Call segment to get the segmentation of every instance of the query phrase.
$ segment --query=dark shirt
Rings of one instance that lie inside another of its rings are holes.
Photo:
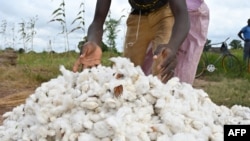
[[[168,0],[128,0],[132,8],[138,10],[154,10],[159,8],[166,4],[167,4]]]

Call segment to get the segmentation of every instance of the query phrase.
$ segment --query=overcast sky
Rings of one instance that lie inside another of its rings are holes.
[[[61,52],[65,50],[65,39],[63,35],[59,34],[62,30],[60,24],[56,22],[47,23],[52,19],[52,12],[58,8],[62,0],[0,0],[0,31],[3,32],[3,24],[5,20],[7,24],[5,33],[0,34],[0,48],[11,46],[14,42],[15,49],[23,48],[22,40],[20,40],[20,32],[18,32],[21,26],[17,23],[28,22],[37,16],[37,19],[35,23],[35,29],[36,33],[34,37],[34,50],[39,52],[52,49],[58,52]],[[229,43],[233,39],[238,39],[237,34],[241,28],[247,24],[247,19],[250,18],[250,4],[249,0],[205,0],[210,10],[210,22],[208,35],[208,39],[212,40],[212,42],[218,42],[222,41],[228,37],[230,37]],[[65,0],[66,18],[68,29],[69,30],[77,26],[70,23],[76,18],[77,14],[80,10],[79,4],[84,1],[85,5],[85,13],[84,17],[86,22],[85,29],[87,29],[92,20],[94,12],[96,0]],[[118,19],[122,15],[127,15],[130,9],[127,0],[113,0],[112,2],[111,9],[112,17]],[[70,50],[77,50],[77,44],[87,33],[80,30],[69,35]],[[120,32],[116,42],[119,51],[122,51],[123,39],[126,27],[125,18],[119,28]],[[31,49],[30,41],[26,46]],[[15,41],[13,41],[13,37],[15,37]]]

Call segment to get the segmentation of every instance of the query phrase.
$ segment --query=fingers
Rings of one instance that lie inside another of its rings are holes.
[[[83,48],[82,46],[81,54],[77,60],[76,61],[73,67],[73,71],[76,72],[77,72],[80,65],[82,66],[82,70],[83,69],[94,67],[100,64],[101,62],[102,52],[101,48],[95,43],[93,42],[89,42],[85,44],[84,44]]]
[[[75,62],[73,66],[73,70],[72,68],[73,72],[77,72],[79,67],[80,64],[81,66],[80,59],[79,57]]]
[[[158,56],[162,51],[165,47],[165,45],[161,44],[163,45],[159,45],[155,50],[153,53],[154,56]]]
[[[159,77],[162,82],[165,83],[173,77],[174,77],[174,70],[170,70],[168,73],[160,73],[158,77]]]
[[[157,68],[159,70],[158,73],[158,78],[164,83],[165,83],[174,76],[174,70],[177,63],[177,61],[176,56],[171,54],[172,53],[167,52],[167,50],[165,49],[158,55],[154,57],[157,58],[160,60],[158,65]]]

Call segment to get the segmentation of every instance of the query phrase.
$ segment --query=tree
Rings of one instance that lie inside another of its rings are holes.
[[[72,25],[78,22],[78,25],[72,29],[68,31],[68,29],[66,19],[65,5],[65,1],[63,0],[62,1],[58,8],[52,12],[53,19],[48,22],[59,22],[61,24],[62,28],[62,32],[58,34],[64,34],[66,46],[67,50],[66,48],[65,51],[69,51],[69,34],[75,31],[81,29],[84,33],[85,31],[85,24],[84,15],[85,11],[84,8],[84,4],[82,1],[80,5],[80,10],[77,15],[77,16],[73,21],[71,24]]]
[[[65,50],[66,52],[66,50],[69,51],[69,45],[68,32],[66,18],[65,5],[65,1],[63,0],[62,1],[59,6],[59,8],[58,8],[52,12],[52,14],[53,18],[48,22],[59,22],[61,24],[62,28],[62,32],[58,34],[64,34],[65,40],[65,46],[66,44]]]
[[[31,43],[31,49],[33,52],[33,44],[34,40],[33,42],[34,38],[34,37],[36,33],[35,28],[35,24],[38,19],[38,17],[36,16],[32,18],[30,18],[30,21],[28,23],[28,28],[27,26],[28,30],[28,34],[27,37],[28,39]]]
[[[27,50],[27,48],[26,44],[29,39],[28,40],[27,36],[28,38],[26,28],[26,23],[23,19],[22,22],[19,23],[20,27],[19,31],[17,32],[19,32],[21,37],[20,40],[22,40],[23,44],[23,48],[26,52]]]
[[[5,46],[6,40],[6,35],[7,25],[7,21],[6,20],[2,20],[2,22],[0,26],[1,28],[0,34],[2,34],[2,38],[3,40],[2,39],[3,46]]]
[[[72,25],[77,22],[78,22],[78,25],[74,28],[70,30],[70,33],[80,29],[84,32],[85,32],[85,23],[84,16],[85,12],[84,7],[85,9],[84,4],[85,3],[81,2],[80,6],[80,10],[77,15],[77,16],[73,21],[71,24]]]
[[[229,45],[233,48],[231,49],[242,49],[243,47],[240,40],[237,40],[235,39],[231,41]]]
[[[123,14],[118,20],[117,20],[113,18],[111,18],[111,12],[109,12],[107,19],[104,24],[105,24],[104,32],[106,35],[106,42],[109,47],[110,47],[111,51],[113,51],[117,53],[118,52],[116,48],[116,44],[115,39],[117,38],[119,30],[117,30],[117,28],[119,25],[121,21],[124,16]]]

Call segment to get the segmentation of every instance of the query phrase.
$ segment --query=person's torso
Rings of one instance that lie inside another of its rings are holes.
[[[242,30],[244,38],[246,39],[250,39],[250,26],[245,26]]]
[[[142,10],[147,10],[156,9],[163,6],[164,5],[168,3],[168,0],[128,0],[130,4],[133,9]]]

